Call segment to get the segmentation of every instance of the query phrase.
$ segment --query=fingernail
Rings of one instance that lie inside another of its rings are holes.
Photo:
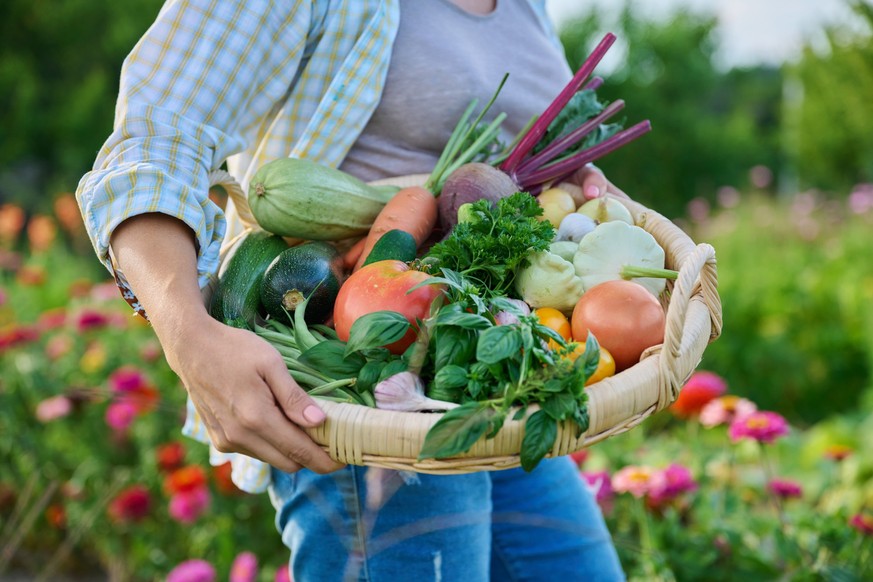
[[[600,196],[601,192],[600,188],[596,185],[592,184],[586,187],[585,192],[586,197],[591,198],[596,198]]]
[[[304,418],[308,421],[312,423],[317,424],[321,423],[325,418],[324,412],[320,408],[315,405],[309,405],[304,409],[303,414]]]

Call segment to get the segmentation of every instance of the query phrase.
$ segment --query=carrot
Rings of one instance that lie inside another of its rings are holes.
[[[343,256],[343,267],[348,271],[353,269],[361,256],[366,242],[366,236],[358,241],[346,251],[346,252]]]
[[[375,244],[386,232],[396,229],[403,230],[413,236],[417,245],[421,245],[430,235],[436,223],[438,210],[437,200],[433,193],[422,187],[412,186],[400,189],[378,214],[368,234],[365,238],[365,244],[356,264],[355,271],[361,267]]]

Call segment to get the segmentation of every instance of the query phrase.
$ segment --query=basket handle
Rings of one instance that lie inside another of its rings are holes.
[[[717,273],[715,251],[711,245],[702,242],[696,246],[693,253],[687,255],[679,269],[679,274],[673,287],[666,318],[665,338],[660,352],[660,383],[657,410],[661,410],[673,402],[687,379],[683,367],[681,371],[684,377],[679,377],[683,354],[681,349],[687,311],[694,297],[700,297],[710,313],[711,325],[710,342],[715,340],[721,333],[722,325],[722,311],[721,302],[717,289]],[[692,362],[688,369],[693,370],[699,362]]]

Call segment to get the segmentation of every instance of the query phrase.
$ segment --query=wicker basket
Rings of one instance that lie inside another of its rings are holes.
[[[717,290],[716,258],[713,247],[707,244],[695,244],[684,232],[663,216],[633,201],[623,201],[630,211],[636,224],[652,234],[666,252],[666,267],[680,271],[676,282],[669,282],[660,300],[666,311],[665,343],[648,349],[636,365],[587,387],[590,427],[577,439],[575,424],[568,422],[559,427],[558,438],[549,456],[566,455],[633,428],[646,418],[675,401],[680,389],[699,363],[708,344],[720,335],[722,323],[721,303]],[[418,455],[428,430],[441,418],[441,413],[395,412],[355,405],[320,401],[327,418],[322,426],[307,431],[335,460],[345,463],[437,474],[448,474],[513,468],[520,465],[519,453],[524,431],[524,421],[508,420],[494,439],[480,439],[467,453],[448,459],[418,461]],[[245,224],[254,224],[243,194],[238,186],[227,189]],[[401,186],[422,184],[426,176],[412,175],[376,182]]]

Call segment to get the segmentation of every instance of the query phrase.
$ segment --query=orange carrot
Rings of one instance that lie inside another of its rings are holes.
[[[408,232],[415,240],[419,247],[430,235],[437,221],[438,206],[436,198],[432,193],[423,187],[413,186],[400,189],[375,218],[374,223],[365,239],[366,242],[354,270],[360,269],[376,242],[388,231],[396,229]]]
[[[343,256],[343,267],[348,271],[353,269],[361,256],[366,242],[366,236],[358,241],[346,251],[346,252]]]

